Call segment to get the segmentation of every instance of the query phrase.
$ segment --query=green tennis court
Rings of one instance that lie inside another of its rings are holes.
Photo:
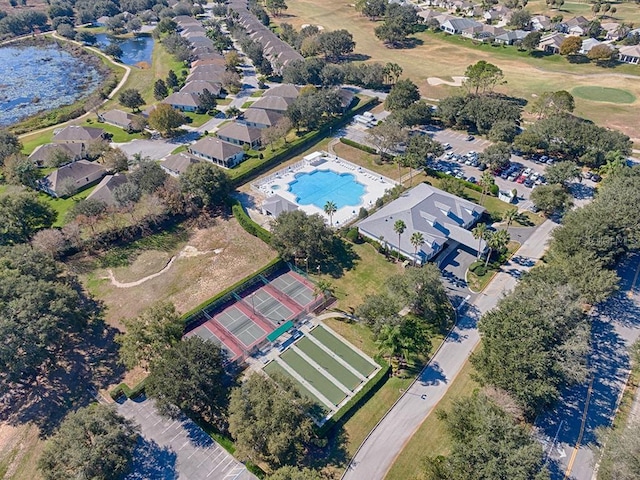
[[[284,361],[303,378],[331,402],[337,406],[347,395],[335,385],[326,377],[320,371],[315,368],[297,353],[290,348],[279,357]]]
[[[263,369],[269,376],[273,377],[275,373],[288,378],[293,381],[300,393],[308,398],[315,403],[325,412],[327,411],[327,406],[321,401],[310,391],[296,379],[279,364],[275,361],[272,361],[263,368]]]
[[[344,386],[353,391],[356,387],[362,383],[360,379],[336,360],[328,354],[317,345],[307,338],[304,337],[295,344],[299,349]]]
[[[368,377],[376,368],[376,366],[369,362],[355,351],[353,349],[323,327],[319,325],[308,333],[315,338],[347,363],[348,363],[356,370],[366,377]]]

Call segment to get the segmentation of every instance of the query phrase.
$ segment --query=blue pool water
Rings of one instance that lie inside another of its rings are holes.
[[[357,181],[354,175],[349,173],[345,173],[339,174],[329,170],[317,170],[312,172],[296,174],[296,180],[289,183],[289,190],[297,197],[296,202],[301,205],[314,205],[322,209],[329,200],[336,204],[337,209],[347,206],[360,206],[362,202],[361,198],[365,191],[365,186]]]

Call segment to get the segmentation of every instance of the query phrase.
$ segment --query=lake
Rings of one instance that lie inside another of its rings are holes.
[[[123,53],[120,61],[125,64],[134,66],[141,62],[145,62],[151,65],[154,44],[154,40],[152,36],[148,35],[142,35],[131,38],[122,38],[111,36],[104,33],[96,34],[97,43],[100,48],[115,43],[120,47]]]
[[[70,104],[94,91],[101,83],[103,79],[101,74],[96,68],[54,44],[44,46],[9,46],[0,48],[0,121],[0,126],[7,126],[17,122],[26,117],[44,110],[53,109]]]

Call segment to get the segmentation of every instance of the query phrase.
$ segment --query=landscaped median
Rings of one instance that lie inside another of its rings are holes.
[[[500,267],[510,259],[521,246],[520,242],[510,241],[506,252],[499,257],[496,261],[487,263],[485,260],[480,259],[470,265],[465,275],[469,289],[474,293],[481,293],[487,285],[500,270]]]

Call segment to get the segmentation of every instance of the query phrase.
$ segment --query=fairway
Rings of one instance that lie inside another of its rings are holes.
[[[321,343],[333,351],[342,359],[362,374],[366,376],[370,375],[375,369],[376,367],[341,341],[336,337],[327,331],[324,327],[319,326],[310,331],[310,335],[317,339]]]
[[[635,102],[636,98],[633,94],[625,90],[614,88],[595,86],[579,86],[572,89],[572,94],[576,97],[597,102],[605,102],[621,104],[629,104]]]

